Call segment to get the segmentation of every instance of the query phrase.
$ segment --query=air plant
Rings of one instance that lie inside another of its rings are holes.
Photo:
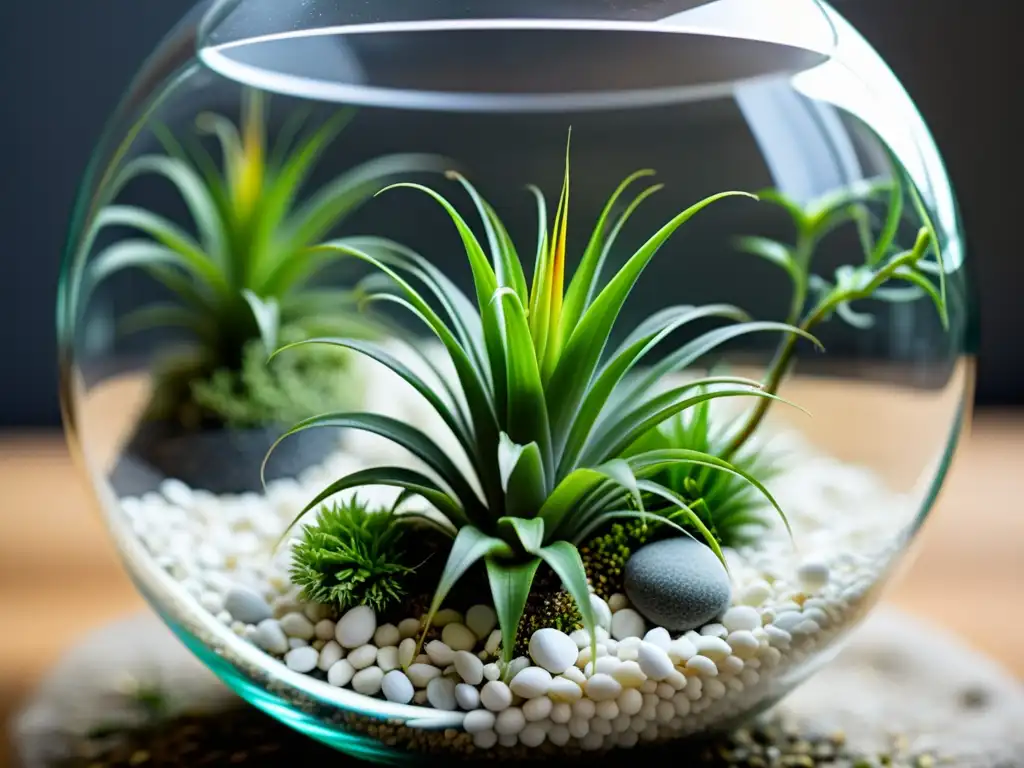
[[[629,293],[656,252],[675,231],[706,206],[740,192],[725,192],[702,200],[668,221],[605,282],[600,278],[607,254],[632,213],[658,186],[647,187],[619,214],[612,216],[629,186],[654,172],[641,170],[625,179],[606,204],[574,274],[566,275],[569,163],[567,151],[564,181],[553,226],[549,231],[544,195],[534,187],[539,219],[535,267],[529,288],[516,247],[496,212],[464,176],[449,171],[472,201],[486,236],[483,244],[453,205],[435,189],[409,183],[392,185],[429,195],[446,211],[458,231],[472,271],[475,304],[426,259],[388,240],[351,238],[324,244],[315,251],[349,255],[377,268],[373,286],[387,285],[367,298],[405,310],[441,342],[450,359],[458,385],[433,386],[375,342],[350,338],[308,339],[354,350],[382,363],[417,390],[442,419],[466,454],[466,472],[427,435],[397,420],[371,413],[330,413],[299,422],[284,437],[314,427],[352,428],[378,434],[411,452],[430,472],[402,466],[380,466],[356,471],[330,484],[308,504],[299,517],[339,492],[372,484],[402,488],[397,504],[415,495],[434,507],[454,541],[425,619],[427,629],[455,583],[482,560],[498,617],[506,662],[516,645],[516,630],[540,564],[549,566],[576,603],[593,642],[595,625],[585,571],[577,546],[601,526],[616,518],[655,518],[680,533],[686,532],[677,522],[644,510],[643,496],[664,498],[721,558],[716,538],[684,499],[652,478],[672,466],[695,465],[744,478],[782,515],[777,502],[757,479],[736,465],[698,449],[651,450],[624,457],[622,452],[658,424],[711,399],[735,397],[777,398],[749,379],[729,376],[706,377],[657,392],[654,385],[731,339],[760,330],[812,336],[781,322],[753,322],[738,308],[726,305],[670,307],[646,319],[609,355],[609,336]],[[640,361],[673,332],[705,317],[729,321],[674,350],[647,373],[626,380]]]
[[[759,192],[760,199],[784,209],[794,224],[795,243],[787,244],[760,237],[742,237],[738,243],[740,249],[763,258],[783,268],[792,280],[793,294],[786,322],[808,333],[835,315],[857,328],[871,327],[874,317],[854,309],[852,305],[868,298],[895,303],[928,297],[935,306],[944,329],[949,329],[946,276],[937,234],[914,185],[906,184],[898,168],[892,180],[874,180],[846,186],[803,205],[774,189]],[[812,272],[813,258],[822,240],[839,226],[851,223],[856,226],[865,257],[861,265],[841,265],[830,280]],[[782,339],[762,384],[766,393],[776,393],[795,356],[798,337],[793,333]],[[762,422],[771,400],[763,397],[754,407],[719,454],[724,458],[734,457]],[[910,250],[899,247],[897,240],[908,195],[922,223]],[[871,204],[881,200],[887,202],[878,237],[873,235],[874,221]]]
[[[247,91],[240,129],[225,116],[204,112],[196,120],[199,133],[216,137],[223,157],[220,168],[196,136],[180,141],[162,126],[155,129],[165,153],[144,155],[129,161],[111,181],[110,200],[136,177],[157,176],[171,183],[185,203],[195,230],[194,235],[158,213],[138,207],[111,203],[100,210],[92,234],[109,227],[133,229],[144,237],[118,240],[97,255],[88,268],[89,289],[114,273],[133,267],[143,270],[170,292],[172,301],[149,304],[124,319],[124,331],[156,327],[187,329],[197,342],[186,357],[173,363],[177,381],[167,380],[165,389],[177,389],[179,399],[190,394],[180,383],[210,377],[215,370],[239,371],[248,341],[261,339],[270,350],[277,347],[280,328],[331,313],[357,319],[355,298],[348,292],[314,287],[313,281],[321,271],[343,256],[340,252],[310,251],[309,246],[319,242],[398,173],[434,168],[437,161],[422,155],[389,155],[356,167],[300,200],[302,190],[317,162],[352,115],[341,111],[304,136],[300,118],[285,126],[273,148],[268,146],[264,97],[257,91]]]

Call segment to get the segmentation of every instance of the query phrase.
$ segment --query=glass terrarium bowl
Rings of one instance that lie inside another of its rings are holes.
[[[73,221],[58,303],[66,429],[129,571],[148,600],[186,644],[243,697],[295,728],[349,753],[393,762],[429,754],[521,758],[657,744],[726,728],[768,707],[834,654],[846,633],[871,607],[936,499],[969,409],[971,312],[956,205],[941,160],[913,104],[877,55],[831,7],[809,0],[636,1],[628,8],[588,2],[356,3],[245,0],[198,6],[146,64],[96,152]]]

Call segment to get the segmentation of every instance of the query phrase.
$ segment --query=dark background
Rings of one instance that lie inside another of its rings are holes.
[[[65,231],[79,177],[107,117],[142,60],[192,4],[191,0],[36,0],[30,3],[0,2],[0,92],[3,96],[0,124],[0,229],[4,250],[0,258],[0,340],[4,363],[0,368],[0,427],[58,424],[53,320],[57,278]],[[1021,40],[1009,17],[1009,0],[837,0],[835,5],[863,32],[900,77],[925,117],[944,156],[961,205],[982,312],[978,404],[1024,404],[1024,355],[1019,344],[1024,325],[1024,254],[1014,232],[1021,215],[1018,175],[1023,169],[1019,96],[1020,86],[1012,63]]]

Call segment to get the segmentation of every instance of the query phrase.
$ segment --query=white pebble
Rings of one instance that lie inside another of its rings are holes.
[[[722,674],[735,675],[741,672],[744,667],[744,663],[742,659],[735,655],[732,655],[717,663]]]
[[[398,649],[393,646],[387,646],[379,649],[376,656],[376,664],[386,673],[399,668],[401,666],[399,662]]]
[[[548,740],[553,744],[560,747],[566,745],[570,739],[571,735],[565,724],[555,724],[548,730],[547,735]]]
[[[564,671],[561,676],[576,683],[581,686],[586,682],[586,676],[579,668],[572,666]]]
[[[658,682],[653,680],[645,680],[639,689],[643,695],[652,695],[656,693]]]
[[[632,716],[639,713],[643,705],[643,697],[639,690],[632,688],[627,688],[620,693],[617,702],[620,712],[626,715]]]
[[[760,679],[759,673],[755,670],[746,667],[740,674],[739,677],[740,681],[747,687],[751,687],[757,684]]]
[[[806,619],[815,621],[819,626],[824,627],[830,623],[830,619],[826,612],[819,608],[808,608],[805,602],[803,614]]]
[[[754,607],[743,605],[739,606],[735,606],[726,611],[722,618],[722,624],[731,632],[744,630],[751,631],[762,625],[760,613]]]
[[[370,643],[376,629],[376,616],[372,607],[360,605],[350,609],[337,623],[335,636],[342,648],[356,648]]]
[[[596,704],[592,699],[584,698],[575,702],[572,706],[573,718],[580,718],[586,720],[593,718],[596,713]]]
[[[462,650],[469,651],[473,649],[477,642],[477,638],[473,631],[464,624],[454,622],[445,625],[442,631],[442,640],[445,645],[453,651],[457,651]]]
[[[688,678],[688,683],[683,692],[690,701],[694,702],[700,700],[703,694],[703,682],[702,678],[696,677]]]
[[[380,626],[375,630],[373,637],[373,644],[380,648],[391,646],[397,646],[402,638],[398,628],[393,624],[388,623]]]
[[[426,687],[427,699],[431,706],[438,710],[451,711],[457,709],[456,688],[456,683],[451,679],[442,677],[438,677],[429,681]]]
[[[572,632],[569,636],[573,641],[578,649],[582,649],[590,645],[590,635],[585,629],[579,629]]]
[[[413,685],[404,673],[397,669],[388,672],[385,674],[381,683],[381,688],[385,697],[389,701],[403,704],[407,704],[412,701],[415,691]]]
[[[519,740],[525,747],[535,748],[541,746],[547,737],[547,731],[542,725],[535,723],[529,723],[519,734]]]
[[[772,594],[772,586],[762,579],[747,586],[739,595],[737,602],[743,605],[755,607],[762,605]]]
[[[661,700],[656,706],[656,718],[659,723],[668,724],[676,715],[675,708],[672,702],[668,700]]]
[[[605,736],[610,735],[613,731],[610,721],[606,719],[598,717],[596,717],[590,722],[591,730],[591,735],[595,735]]]
[[[513,698],[512,692],[507,685],[499,680],[492,680],[485,685],[480,693],[481,702],[485,708],[494,712],[499,712],[511,706]]]
[[[592,660],[592,651],[591,645],[579,650],[576,660],[576,666],[582,669],[586,667]],[[592,649],[596,651],[597,658],[608,655],[607,648],[601,643],[599,643]]]
[[[532,666],[521,670],[513,677],[509,685],[512,692],[517,695],[527,699],[543,696],[548,692],[552,682],[552,676],[548,671],[540,667]]]
[[[687,684],[687,679],[685,675],[678,670],[674,669],[672,673],[664,680],[676,691],[684,689]]]
[[[658,681],[664,680],[674,669],[673,663],[664,649],[646,641],[641,643],[638,652],[638,663],[642,672],[649,678]]]
[[[552,722],[558,724],[564,724],[568,723],[572,716],[572,707],[569,703],[562,701],[554,701],[549,717]]]
[[[492,712],[478,709],[468,712],[465,716],[463,722],[463,727],[466,732],[474,734],[492,730],[494,726],[496,718]]]
[[[599,730],[593,729],[580,740],[580,748],[586,751],[595,751],[601,748],[604,740],[603,735]]]
[[[607,630],[611,629],[612,612],[608,604],[597,594],[591,593],[589,597],[591,605],[597,625],[602,627]]]
[[[702,636],[695,644],[698,654],[714,661],[717,661],[725,658],[731,654],[732,650],[725,640],[715,636]]]
[[[691,712],[691,702],[683,690],[675,694],[671,700],[677,716],[686,717]]]
[[[442,674],[441,669],[433,665],[421,663],[412,663],[406,670],[407,675],[416,688],[425,688],[430,681],[438,677]]]
[[[584,674],[588,677],[595,673],[613,674],[614,672],[622,663],[616,656],[601,656],[593,663],[588,663],[584,670]]]
[[[666,682],[660,682],[657,686],[655,693],[660,699],[671,699],[675,694],[676,690],[673,686]]]
[[[624,688],[638,688],[646,681],[647,677],[640,666],[636,661],[629,660],[621,662],[618,666],[611,674]]]
[[[614,720],[619,714],[619,708],[615,700],[605,700],[597,703],[595,714],[597,718],[608,720]]]
[[[554,705],[551,699],[547,697],[540,697],[527,700],[522,707],[524,714],[528,722],[534,722],[543,720],[548,717],[552,710]]]
[[[643,619],[638,612],[630,608],[625,608],[614,613],[612,617],[611,628],[611,636],[617,640],[621,641],[628,637],[642,637],[645,632],[645,624]]]
[[[727,689],[724,683],[717,679],[710,679],[705,681],[704,686],[705,695],[714,700],[723,698],[726,694]]]
[[[411,618],[407,618],[399,622],[398,627],[400,638],[403,639],[415,637],[420,632],[421,624],[419,620]]]
[[[639,636],[627,638],[618,642],[617,655],[620,660],[627,661],[634,661],[637,659],[639,646],[642,641]]]
[[[560,674],[570,667],[578,660],[578,650],[577,645],[571,637],[554,628],[542,628],[533,634],[529,643],[529,654],[535,663],[553,674]]]
[[[667,651],[671,642],[671,637],[667,629],[660,627],[654,627],[643,636],[643,641],[649,643]]]
[[[717,664],[709,658],[702,655],[698,655],[693,657],[686,662],[686,668],[706,677],[716,677],[718,674]]]
[[[431,662],[436,665],[443,668],[454,662],[455,655],[455,651],[444,642],[437,640],[432,640],[425,645],[424,649]],[[452,627],[458,625],[448,625]]]
[[[337,687],[343,687],[349,684],[356,672],[353,666],[347,660],[341,659],[329,668],[327,676],[328,683]]]
[[[499,734],[498,739],[498,744],[503,747],[510,748],[515,746],[518,742],[518,734]]]
[[[578,739],[582,739],[590,733],[590,720],[574,716],[567,725],[568,730],[571,736]]]
[[[483,675],[486,680],[491,681],[495,681],[499,679],[502,674],[498,665],[494,663],[484,664],[483,671]]]
[[[483,680],[484,663],[477,657],[468,651],[459,651],[454,656],[454,662],[455,670],[463,681],[472,685],[479,685]]]
[[[331,616],[332,610],[330,606],[318,603],[308,603],[303,606],[303,613],[314,625],[322,620],[327,619]]]
[[[316,624],[314,628],[315,637],[320,640],[329,641],[334,641],[335,633],[336,626],[335,622],[329,619],[323,619]]]
[[[629,607],[629,600],[623,593],[616,593],[609,596],[608,603],[609,607],[613,613],[623,609]]]
[[[597,673],[590,678],[585,685],[584,689],[588,697],[596,702],[615,698],[622,692],[622,685],[614,678],[609,675],[602,673]]]
[[[344,652],[340,645],[336,641],[332,640],[325,643],[318,656],[317,668],[326,672],[336,663],[343,658]]]
[[[301,648],[309,646],[309,642],[305,640],[300,638],[289,637],[288,640],[289,649],[294,649]],[[242,629],[247,631],[248,627],[243,625]]]
[[[526,724],[526,720],[522,710],[518,707],[509,707],[504,709],[497,715],[494,730],[500,735],[514,735],[520,733],[524,728]]]
[[[821,628],[816,621],[805,619],[793,630],[794,634],[809,635],[820,632]]]
[[[378,649],[373,644],[367,644],[349,652],[347,658],[352,665],[357,671],[368,667],[375,663]]]
[[[277,620],[268,618],[259,623],[252,638],[254,643],[268,653],[282,655],[289,651],[288,639]]]
[[[570,703],[579,700],[582,696],[582,690],[579,684],[573,681],[560,676],[552,679],[547,691],[547,695],[554,701],[559,702],[566,702]]]
[[[413,662],[416,652],[416,640],[410,637],[402,640],[398,648],[398,655],[399,663],[402,668],[408,668]]]
[[[617,743],[619,747],[627,749],[634,747],[639,742],[639,735],[634,731],[628,730],[620,734]]]
[[[764,630],[772,647],[788,647],[792,641],[792,637],[791,633],[781,628],[774,624],[770,624],[764,627]]]
[[[315,649],[307,646],[294,649],[288,652],[285,657],[285,662],[289,669],[297,672],[304,673],[310,672],[316,668],[319,656]]]
[[[438,628],[442,628],[451,623],[461,623],[463,618],[460,612],[453,609],[440,609],[435,615],[431,624]]]
[[[495,629],[489,635],[484,648],[485,653],[490,656],[494,656],[497,652],[501,644],[501,633],[499,629]]]
[[[712,623],[701,628],[700,635],[714,637],[724,639],[728,634],[728,629],[723,625],[719,623]]]
[[[531,665],[529,657],[515,657],[508,665],[506,672],[506,679],[514,678],[519,672]]]
[[[794,611],[780,614],[771,626],[774,626],[779,629],[792,633],[800,623],[804,621],[802,614]]]
[[[483,641],[497,625],[497,617],[495,611],[488,605],[480,604],[472,606],[466,613],[465,620],[466,625],[472,630],[478,640]]]
[[[736,630],[729,635],[726,641],[732,650],[733,654],[742,659],[750,658],[756,654],[760,646],[759,641],[751,631],[745,630]]]
[[[352,688],[357,692],[366,695],[375,695],[380,692],[384,674],[382,670],[374,665],[356,672],[352,679]]]
[[[473,738],[473,742],[476,747],[483,750],[488,750],[494,747],[498,742],[498,735],[492,730],[484,730],[474,734]]]
[[[459,683],[455,689],[455,696],[457,704],[463,709],[469,711],[473,710],[479,707],[480,703],[479,691],[472,685],[465,683]]]
[[[827,565],[819,561],[810,560],[803,563],[799,568],[797,572],[797,579],[802,588],[808,592],[817,592],[821,590],[828,584],[830,576],[830,571]]]

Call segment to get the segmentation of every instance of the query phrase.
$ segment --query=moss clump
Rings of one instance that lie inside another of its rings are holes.
[[[370,510],[356,497],[343,504],[325,505],[318,513],[316,523],[305,526],[302,539],[294,546],[291,574],[292,583],[302,587],[302,599],[345,610],[358,605],[367,605],[380,612],[406,595],[408,579],[418,565],[409,551],[411,528],[403,519],[385,511]]]
[[[624,592],[624,571],[627,560],[641,546],[653,540],[656,524],[646,520],[631,520],[623,523],[614,523],[582,545],[579,550],[588,577],[595,593],[606,600],[613,594]]]
[[[583,627],[582,617],[575,602],[571,596],[561,585],[556,575],[548,568],[537,575],[517,630],[514,656],[527,656],[530,638],[537,630],[548,627],[557,629],[567,634]]]

